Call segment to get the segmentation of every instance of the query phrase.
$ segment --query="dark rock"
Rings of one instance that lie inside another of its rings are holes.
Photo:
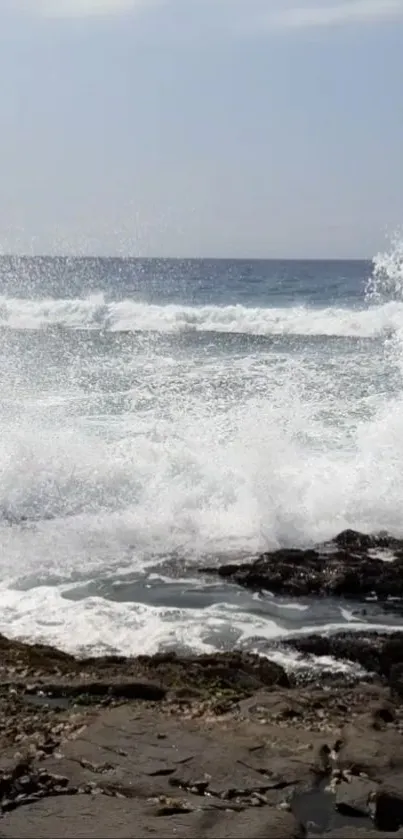
[[[32,767],[33,759],[28,757],[18,760],[12,770],[10,778],[13,782],[22,777],[27,777]]]
[[[392,696],[399,698],[403,698],[403,661],[402,663],[396,664],[391,667],[389,675],[389,682]]]
[[[383,675],[388,676],[393,666],[403,663],[403,634],[394,633],[383,645],[380,658],[380,668]]]
[[[266,657],[239,652],[229,652],[197,656],[182,656],[171,653],[167,655],[145,656],[124,659],[117,663],[114,659],[88,660],[82,662],[80,674],[62,674],[58,680],[41,681],[41,690],[46,697],[61,698],[82,705],[103,703],[107,700],[139,700],[157,702],[174,698],[188,702],[195,698],[206,699],[215,702],[234,701],[250,694],[263,687],[290,687],[291,681],[283,668]],[[41,747],[43,752],[52,752],[60,738],[45,738]]]
[[[383,703],[382,705],[378,705],[373,711],[373,723],[375,727],[380,729],[388,724],[395,722],[396,718],[396,713],[394,707],[389,703]]]
[[[73,656],[50,646],[39,644],[28,644],[7,638],[0,634],[0,643],[1,667],[6,664],[19,665],[26,665],[40,669],[42,664],[44,663],[48,671],[51,667],[59,672],[63,669],[75,670],[79,665]]]
[[[377,542],[376,538],[350,529],[343,531],[335,537],[334,542],[344,549],[364,550],[365,551],[370,548],[376,546]]]
[[[338,596],[357,599],[375,595],[381,600],[385,600],[390,596],[403,598],[403,542],[387,535],[371,536],[347,529],[339,534],[334,540],[312,549],[281,549],[263,554],[253,561],[202,569],[206,573],[213,573],[254,590],[268,590],[274,593],[298,596]],[[385,562],[369,552],[374,549],[394,549],[396,558],[394,562]]]
[[[21,777],[15,784],[15,789],[23,793],[28,794],[36,791],[38,786],[37,781],[35,777],[31,775],[27,775]]]
[[[403,824],[403,796],[400,791],[390,790],[381,790],[374,795],[375,810],[374,815],[374,822],[377,829],[384,831],[397,831]]]
[[[306,656],[329,656],[339,660],[357,663],[368,672],[382,674],[381,658],[383,649],[385,645],[385,635],[373,632],[361,633],[340,632],[336,634],[327,636],[319,635],[301,636],[284,640],[283,646],[291,647]]]
[[[159,701],[165,698],[167,690],[160,686],[150,683],[144,683],[136,681],[131,681],[107,682],[99,680],[91,682],[77,682],[63,686],[51,684],[46,684],[46,693],[55,696],[96,697],[113,696],[118,698],[139,699],[150,701]]]
[[[336,810],[341,814],[353,818],[367,818],[367,812],[363,809],[350,804],[343,802],[338,803],[340,804],[336,804]]]
[[[46,797],[75,794],[77,790],[70,785],[69,779],[65,776],[53,774],[47,770],[35,768],[34,761],[31,757],[29,760],[18,759],[10,771],[0,770],[0,809],[2,813],[10,812],[21,806],[25,806]]]
[[[252,654],[236,652],[203,655],[184,657],[170,654],[169,659],[157,656],[139,656],[138,660],[139,664],[151,669],[155,678],[159,678],[164,685],[171,686],[174,692],[182,689],[184,684],[188,687],[196,685],[200,693],[215,693],[224,690],[230,689],[235,692],[248,694],[263,686],[268,687],[276,685],[284,687],[290,687],[290,680],[284,669],[279,665],[265,657]]]
[[[306,662],[308,675],[310,671],[310,657],[316,657],[329,656],[335,659],[359,664],[369,674],[376,674],[388,682],[393,697],[401,699],[403,695],[403,631],[392,634],[368,631],[351,633],[347,632],[341,632],[325,636],[319,635],[301,636],[282,640],[281,647],[291,647],[307,658]],[[386,724],[393,721],[393,709],[388,706],[383,706],[377,713],[373,712],[375,725]],[[361,674],[357,673],[355,679],[361,679]]]

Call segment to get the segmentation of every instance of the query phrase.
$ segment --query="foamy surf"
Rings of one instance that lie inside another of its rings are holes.
[[[166,646],[201,651],[238,647],[266,653],[270,645],[291,633],[394,626],[401,620],[370,605],[365,618],[355,604],[289,602],[276,597],[258,598],[223,583],[214,587],[202,578],[195,584],[198,566],[286,545],[305,546],[326,540],[349,526],[364,531],[384,529],[403,536],[402,332],[403,306],[396,277],[401,275],[392,258],[378,259],[370,300],[360,299],[356,288],[344,299],[345,279],[336,303],[324,299],[322,277],[315,278],[322,305],[294,304],[294,264],[288,280],[290,295],[280,307],[277,298],[263,307],[259,276],[237,296],[232,285],[223,293],[226,278],[218,274],[219,302],[209,275],[209,295],[203,304],[174,303],[153,303],[114,296],[114,280],[101,294],[85,297],[1,297],[0,514],[0,632],[53,643],[72,652],[153,652]],[[247,342],[244,336],[281,336],[279,341]],[[315,298],[315,284],[309,291],[310,302]]]
[[[279,617],[280,608],[276,614],[251,609],[248,594],[240,604],[226,602],[224,590],[221,599],[215,604],[197,608],[182,608],[178,606],[159,606],[136,602],[117,602],[101,596],[88,596],[82,599],[74,599],[74,589],[67,586],[45,585],[24,591],[4,586],[0,587],[0,632],[10,637],[52,644],[65,651],[80,655],[122,654],[126,655],[153,654],[162,650],[176,650],[209,653],[219,650],[241,649],[267,655],[284,665],[299,668],[307,665],[303,658],[290,649],[281,646],[281,641],[296,635],[310,635],[319,631],[323,634],[350,631],[392,632],[400,624],[392,620],[377,620],[376,615],[350,621],[343,619],[336,603],[328,607],[336,619],[328,621],[324,609],[320,620],[320,610],[313,622],[305,625],[284,624]],[[315,664],[347,672],[349,665],[326,658]],[[183,581],[183,597],[187,591]]]
[[[403,327],[403,303],[393,301],[380,305],[352,309],[345,307],[309,308],[305,306],[273,307],[247,307],[239,304],[223,306],[208,305],[204,306],[156,305],[127,299],[120,301],[107,300],[103,293],[80,299],[29,299],[0,297],[0,327],[23,330],[33,330],[56,327],[73,330],[87,330],[119,332],[153,332],[171,334],[187,332],[199,332],[264,336],[298,335],[305,336],[372,338],[392,334]]]

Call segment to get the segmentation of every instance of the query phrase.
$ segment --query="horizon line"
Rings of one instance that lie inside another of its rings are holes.
[[[10,253],[0,253],[0,259],[49,260],[63,259],[64,260],[104,260],[169,261],[175,262],[185,261],[192,262],[209,261],[221,262],[225,261],[238,262],[372,262],[374,256],[336,257],[322,257],[318,256],[306,257],[286,257],[272,256],[262,257],[256,256],[252,257],[244,256],[161,256],[120,255],[78,254],[52,254],[48,253],[34,254]]]

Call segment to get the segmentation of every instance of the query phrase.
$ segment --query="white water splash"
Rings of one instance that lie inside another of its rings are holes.
[[[148,603],[119,603],[109,599],[110,586],[128,572],[140,575],[169,555],[179,556],[195,567],[204,555],[248,553],[285,544],[305,545],[329,537],[345,527],[388,530],[403,536],[403,451],[401,367],[403,311],[400,248],[376,260],[370,295],[377,303],[357,310],[337,308],[248,309],[242,306],[151,306],[131,301],[110,304],[101,295],[83,300],[1,300],[2,324],[25,330],[58,324],[69,329],[45,335],[2,336],[0,431],[0,515],[1,629],[14,634],[39,637],[73,650],[91,647],[95,650],[153,651],[165,642],[188,643],[199,650],[213,647],[235,627],[238,641],[254,645],[254,636],[270,639],[283,631],[273,618],[242,612],[222,603],[204,608],[159,607]],[[96,330],[159,332],[201,331],[283,335],[376,337],[388,334],[386,345],[333,347],[332,342],[302,343],[291,352],[264,348],[252,353],[241,345],[234,356],[213,343],[208,356],[157,342],[102,344],[97,333],[87,346],[69,331],[82,327]],[[106,594],[67,600],[66,586],[103,579]],[[118,406],[112,410],[108,401],[112,396]]]
[[[0,297],[0,326],[16,329],[42,329],[48,327],[62,327],[66,329],[105,330],[116,332],[158,332],[163,333],[204,332],[268,336],[275,335],[332,336],[366,338],[387,335],[403,327],[403,302],[395,301],[360,309],[338,308],[310,308],[303,306],[296,306],[280,308],[253,308],[240,305],[220,306],[211,305],[205,306],[158,305],[139,302],[127,299],[117,302],[107,301],[102,293],[74,299],[29,299]]]

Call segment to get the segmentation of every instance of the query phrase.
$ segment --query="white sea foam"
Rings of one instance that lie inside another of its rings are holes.
[[[153,654],[163,647],[177,648],[184,647],[200,652],[212,652],[217,649],[218,638],[227,637],[228,645],[240,644],[249,637],[258,635],[267,641],[274,639],[280,632],[274,621],[250,615],[229,607],[224,603],[203,609],[160,608],[136,603],[115,603],[100,597],[88,597],[84,600],[72,601],[62,596],[62,591],[54,586],[33,588],[26,592],[17,591],[3,586],[0,590],[0,631],[8,636],[53,643],[66,651],[84,654],[91,651],[95,654],[111,653],[138,654]]]
[[[403,302],[393,301],[358,309],[332,307],[324,308],[310,308],[302,305],[279,308],[254,308],[241,305],[218,306],[214,305],[196,306],[168,305],[156,305],[127,299],[120,301],[107,301],[102,293],[85,298],[67,299],[25,299],[0,296],[0,326],[16,329],[39,329],[56,326],[71,329],[108,330],[112,331],[177,333],[189,331],[240,334],[261,336],[280,335],[331,336],[366,338],[392,334],[403,327]]]
[[[69,591],[68,587],[45,586],[35,587],[23,592],[7,587],[3,584],[0,588],[0,632],[12,637],[54,644],[66,651],[83,655],[112,653],[134,655],[141,653],[152,654],[164,648],[184,648],[206,653],[213,652],[218,648],[246,648],[261,654],[270,649],[270,657],[280,663],[299,668],[305,664],[303,658],[290,648],[274,649],[271,644],[292,634],[266,616],[247,612],[223,602],[203,609],[169,608],[136,603],[116,603],[102,597],[90,596],[78,601],[68,599],[64,594]],[[361,622],[348,623],[349,630],[393,631],[395,627]],[[347,672],[349,666],[342,662],[336,662],[329,657],[323,657],[317,664]],[[347,629],[344,621],[325,623],[320,630],[325,634]],[[299,633],[307,635],[317,631],[317,625],[303,627]]]
[[[286,632],[275,617],[261,616],[258,602],[251,597],[251,613],[223,602],[205,607],[156,606],[149,602],[113,602],[109,597],[114,582],[125,574],[138,575],[176,555],[195,568],[203,556],[248,554],[285,544],[304,545],[327,538],[347,526],[365,530],[386,529],[403,536],[403,412],[402,365],[403,304],[399,295],[400,268],[390,255],[378,258],[375,271],[377,301],[366,309],[249,309],[242,306],[214,307],[152,306],[131,301],[110,304],[101,297],[70,301],[1,299],[0,314],[2,324],[21,329],[58,325],[74,328],[176,331],[186,329],[255,334],[390,336],[384,347],[334,350],[331,342],[287,353],[276,348],[223,354],[222,346],[207,356],[153,341],[105,350],[96,336],[89,349],[66,343],[63,329],[48,342],[41,336],[18,336],[3,329],[2,346],[0,425],[0,632],[43,639],[71,650],[153,652],[165,643],[211,650],[230,638],[253,649],[255,636],[269,640]],[[71,599],[66,587],[84,587],[95,579],[103,581],[105,595],[84,594]],[[282,610],[307,631],[319,628],[302,610]],[[364,625],[346,610],[338,622],[323,618],[322,626]],[[382,289],[391,297],[394,288],[396,299],[382,302]],[[164,565],[160,577],[169,578]]]

